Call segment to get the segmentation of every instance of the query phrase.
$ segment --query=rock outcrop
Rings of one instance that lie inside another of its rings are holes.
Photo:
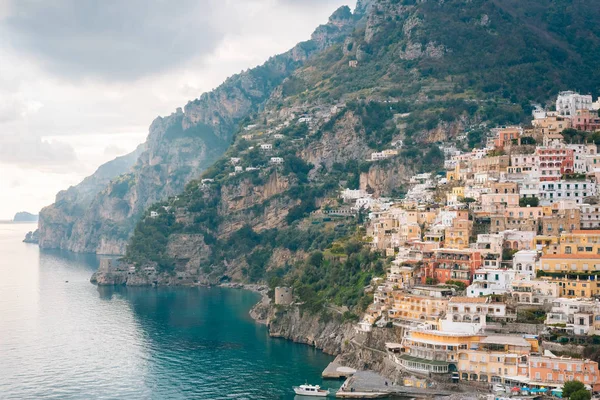
[[[38,230],[34,230],[36,231],[31,231],[27,233],[23,241],[25,243],[38,244],[39,242],[39,234]]]
[[[307,312],[301,312],[298,306],[280,307],[258,303],[253,312],[263,318],[268,314],[267,321],[270,336],[283,338],[313,346],[328,354],[337,356],[336,361],[342,365],[360,370],[369,369],[381,373],[391,379],[395,378],[399,372],[396,367],[388,362],[385,345],[386,342],[401,342],[403,333],[401,328],[392,328],[374,329],[370,332],[357,331],[356,325],[350,322],[343,322],[340,315],[329,316],[325,318],[321,315],[312,315]]]

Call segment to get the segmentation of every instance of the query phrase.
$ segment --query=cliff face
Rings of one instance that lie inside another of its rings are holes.
[[[266,306],[259,303],[252,312],[258,318],[265,318],[269,328],[269,336],[284,338],[296,342],[311,345],[329,354],[337,356],[336,363],[359,370],[372,370],[378,372],[391,379],[395,379],[398,373],[398,369],[387,360],[385,342],[399,343],[403,335],[401,328],[374,329],[367,333],[357,331],[355,325],[349,322],[342,322],[340,316],[331,316],[326,319],[318,315],[312,315],[306,312],[301,312],[299,308],[292,306],[278,309],[274,306]],[[263,310],[255,310],[261,306]]]
[[[135,163],[131,163],[131,157],[118,161],[119,168],[114,167],[115,162],[109,163],[79,185],[57,195],[56,203],[42,210],[39,227],[41,248],[62,248],[77,252],[94,252],[100,254],[124,254],[127,242],[143,211],[150,205],[181,193],[187,183],[215,162],[227,149],[242,120],[252,113],[258,111],[282,81],[312,56],[334,44],[352,28],[349,10],[341,9],[327,24],[318,28],[310,41],[301,43],[288,52],[271,58],[263,65],[231,77],[215,90],[204,94],[169,116],[156,118],[150,127],[148,136],[142,152],[136,152]]]
[[[99,167],[94,174],[86,178],[79,184],[57,194],[55,203],[41,210],[38,223],[38,232],[40,248],[68,248],[72,227],[76,220],[82,217],[92,202],[97,193],[105,189],[112,179],[130,170],[144,149],[142,144],[133,152],[127,155],[119,157]]]

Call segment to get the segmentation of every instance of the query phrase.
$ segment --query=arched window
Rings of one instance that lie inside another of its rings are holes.
[[[519,271],[522,271],[523,270],[522,265],[521,263],[517,263],[516,265],[516,269]]]

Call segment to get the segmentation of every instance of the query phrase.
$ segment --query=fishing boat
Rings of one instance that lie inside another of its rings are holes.
[[[293,387],[294,392],[298,395],[306,396],[321,397],[325,397],[329,394],[329,390],[322,389],[317,385],[311,385],[306,384],[302,385]]]

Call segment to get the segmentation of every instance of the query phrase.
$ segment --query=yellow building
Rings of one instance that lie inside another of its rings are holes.
[[[575,230],[571,232],[562,232],[560,238],[560,244],[557,254],[600,254],[600,230]]]
[[[464,177],[467,172],[465,167],[460,164],[462,163],[457,163],[457,164],[452,171],[447,171],[446,178],[448,182],[457,182],[463,180]]]
[[[421,329],[407,331],[402,341],[400,355],[394,355],[393,360],[397,363],[403,366],[406,370],[418,372],[445,373],[456,371],[458,364],[458,356],[459,352],[467,350],[480,341],[484,336],[476,334],[447,332],[437,330]]]
[[[596,271],[600,271],[600,254],[587,254],[581,253],[579,254],[545,254],[540,257],[540,262],[539,269],[546,273],[559,273],[563,274],[592,273]]]
[[[392,307],[388,312],[390,318],[395,319],[401,319],[411,321],[425,321],[436,322],[442,314],[447,310],[448,298],[437,298],[426,296],[421,296],[409,294],[401,291],[395,291],[393,295],[393,300]]]
[[[528,360],[530,352],[539,350],[535,340],[529,340],[516,336],[488,336],[466,349],[458,351],[458,370],[461,380],[495,383],[502,383],[513,385],[524,382],[528,377],[529,373]],[[535,344],[535,349],[531,347]]]
[[[460,219],[458,217],[453,220],[453,226],[445,228],[445,238],[444,247],[450,249],[455,249],[460,250],[465,249],[469,247],[469,239],[472,233],[473,221],[469,221],[468,219]]]
[[[421,230],[420,226],[416,223],[410,223],[400,226],[399,232],[400,236],[399,238],[400,242],[404,242],[416,239],[421,240]]]
[[[435,220],[438,214],[437,212],[433,211],[419,211],[418,214],[417,223],[424,225],[428,225],[432,224]]]
[[[536,136],[542,135],[555,134],[560,134],[562,131],[571,127],[571,119],[563,116],[561,116],[554,112],[548,112],[545,118],[537,118],[532,121],[535,130]]]
[[[464,197],[465,189],[466,188],[462,186],[459,186],[452,188],[452,194],[458,197]]]
[[[554,248],[559,242],[559,238],[555,236],[541,235],[536,235],[533,241],[534,248],[543,250],[541,252],[547,253],[550,248]]]
[[[587,277],[577,277],[574,279],[569,279],[568,275],[561,277],[543,277],[542,279],[558,284],[559,292],[559,297],[572,298],[589,298],[600,295],[600,281],[591,280]]]

